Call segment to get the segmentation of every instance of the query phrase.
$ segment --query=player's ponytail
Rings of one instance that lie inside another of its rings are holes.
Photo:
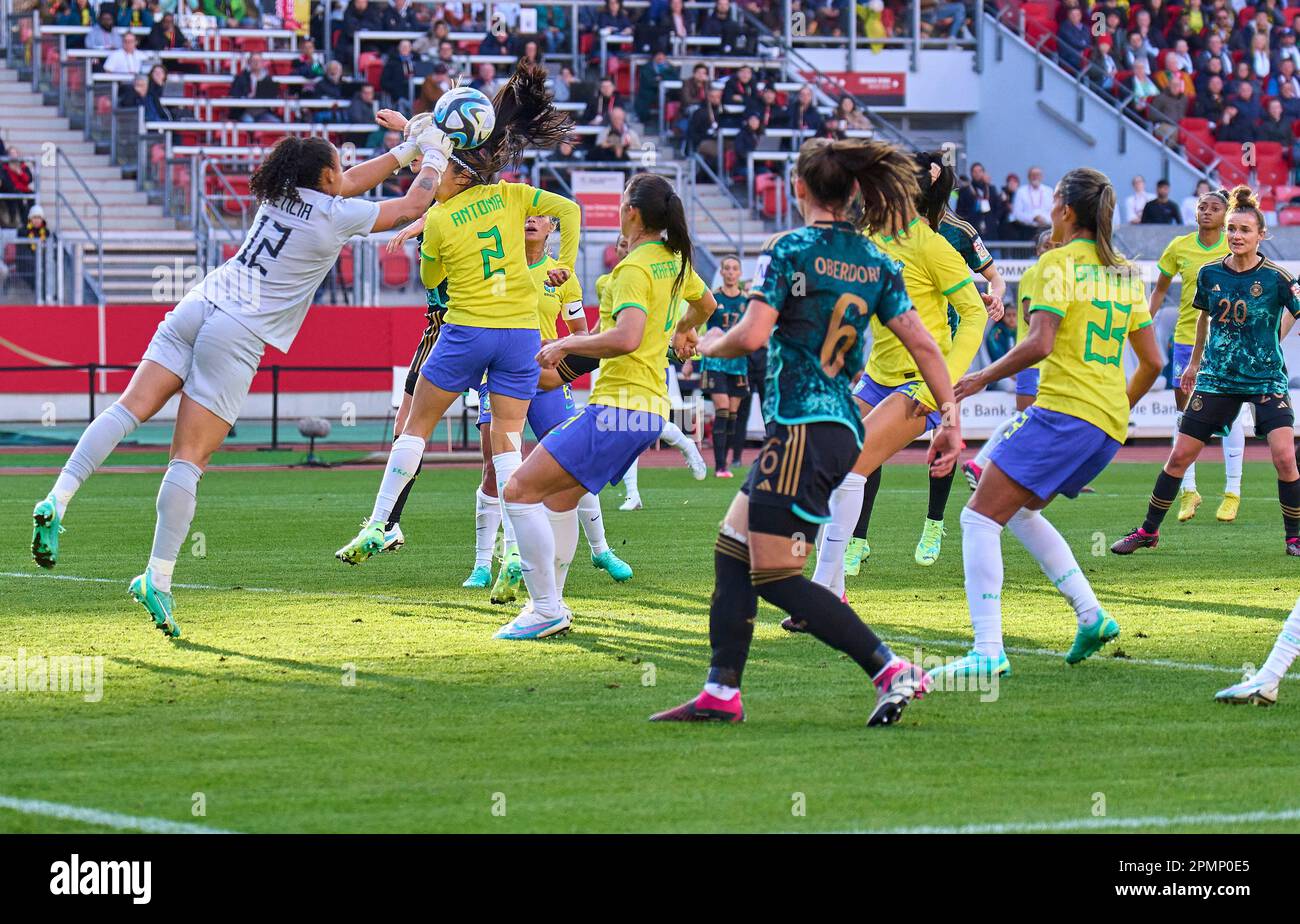
[[[1092,168],[1077,168],[1065,173],[1055,191],[1064,203],[1074,211],[1077,225],[1084,230],[1092,233],[1098,257],[1102,265],[1109,267],[1127,266],[1127,262],[1115,249],[1112,238],[1113,219],[1117,202],[1115,189],[1106,175]]]
[[[945,163],[945,158],[943,152],[923,152],[915,155],[917,170],[917,180],[920,191],[916,201],[917,209],[926,220],[932,229],[937,230],[948,204],[955,182],[955,171]],[[938,168],[936,176],[934,168]]]
[[[679,257],[679,267],[671,292],[670,305],[675,305],[693,258],[693,247],[683,201],[670,183],[661,175],[647,173],[634,175],[628,184],[626,192],[628,204],[639,210],[642,223],[649,232],[663,232],[665,245]]]
[[[900,148],[884,142],[861,139],[833,140],[815,137],[802,145],[795,169],[815,201],[824,208],[847,214],[854,209],[854,222],[859,228],[893,235],[906,226],[915,214],[915,202],[920,193],[913,159]]]
[[[1252,190],[1247,185],[1238,185],[1229,192],[1230,201],[1229,212],[1234,213],[1246,212],[1254,216],[1261,234],[1265,233],[1267,229],[1264,216],[1259,207],[1258,199]]]
[[[566,137],[574,125],[568,115],[554,107],[552,94],[546,87],[548,73],[543,66],[532,60],[521,58],[511,78],[498,92],[493,102],[495,121],[493,132],[481,146],[475,149],[455,152],[452,161],[462,173],[469,173],[474,182],[489,182],[492,176],[518,160],[526,148],[552,148]]]
[[[322,172],[334,165],[335,149],[326,138],[286,135],[275,144],[266,158],[252,174],[249,185],[250,191],[259,202],[289,198],[298,199],[298,187],[319,189]]]

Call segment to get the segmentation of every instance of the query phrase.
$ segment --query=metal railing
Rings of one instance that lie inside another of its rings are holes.
[[[739,254],[745,253],[744,220],[742,220],[735,236],[731,232],[714,214],[700,196],[693,175],[691,184],[690,209],[690,223],[694,233],[698,234],[700,230],[700,212],[704,215],[710,225],[725,237],[730,251]],[[714,171],[699,153],[693,153],[687,163],[694,170],[702,171],[723,195],[732,202],[735,208],[741,210],[742,214],[748,216],[748,210],[730,191],[728,181]]]
[[[86,239],[72,248],[74,279],[85,282],[93,291],[95,302],[102,306],[105,302],[104,289],[104,261],[103,208],[99,200],[66,154],[61,146],[55,146],[56,161],[54,198],[55,202],[54,233],[62,242],[61,227],[62,216],[65,209]],[[91,230],[80,213],[63,191],[62,178],[65,167],[94,211],[93,220],[95,231]],[[83,262],[86,242],[95,246],[96,260],[96,271],[93,281],[85,275]],[[63,258],[65,247],[60,247],[58,251],[59,259]],[[59,299],[63,301],[65,294],[60,290]],[[83,293],[78,292],[75,297],[80,301]]]

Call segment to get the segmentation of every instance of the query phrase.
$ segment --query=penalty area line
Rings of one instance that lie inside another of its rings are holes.
[[[153,817],[129,815],[90,808],[35,799],[24,799],[0,794],[0,808],[24,814],[84,823],[126,831],[137,831],[153,834],[230,834],[234,832],[197,824],[177,822]]]
[[[406,603],[416,603],[420,601],[388,595],[331,591],[312,591],[267,587],[216,585],[196,583],[186,583],[174,582],[172,586],[179,589],[259,593],[272,593],[292,596],[313,597],[329,597],[347,599],[361,599],[379,602]],[[0,572],[0,577],[45,580],[58,580],[83,583],[125,584],[121,579],[32,572]]]
[[[1300,808],[1275,811],[1256,811],[1237,813],[1211,813],[1161,816],[1068,818],[1055,821],[972,824],[956,826],[922,826],[877,830],[851,831],[855,833],[896,835],[903,834],[998,834],[1041,833],[1119,829],[1167,828],[1212,825],[1235,825],[1285,821],[1300,821]]]

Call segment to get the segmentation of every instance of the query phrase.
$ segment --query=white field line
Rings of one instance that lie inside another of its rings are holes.
[[[253,593],[270,593],[291,596],[314,597],[326,597],[373,600],[379,602],[386,602],[416,604],[422,601],[389,595],[332,591],[310,591],[268,587],[232,586],[173,582],[173,587],[182,589],[224,591],[243,591]],[[87,583],[126,584],[121,579],[32,572],[0,572],[0,577],[53,580]]]
[[[232,832],[196,824],[184,823],[151,817],[135,816],[34,799],[23,799],[0,794],[0,809],[7,809],[19,813],[80,822],[127,831],[137,831],[154,834],[227,834]]]
[[[851,833],[886,834],[1003,834],[1126,829],[1165,828],[1191,826],[1255,824],[1267,822],[1300,820],[1300,808],[1276,811],[1257,811],[1238,813],[1212,813],[1166,816],[1068,818],[1055,821],[976,824],[953,826],[924,826],[877,830],[855,831]]]

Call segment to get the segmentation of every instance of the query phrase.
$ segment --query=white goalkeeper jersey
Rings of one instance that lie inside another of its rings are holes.
[[[244,243],[233,257],[210,272],[195,287],[200,294],[276,349],[287,351],[302,325],[312,299],[346,243],[355,236],[369,234],[378,216],[378,202],[354,198],[332,197],[311,189],[297,188],[298,197],[261,202]]]

